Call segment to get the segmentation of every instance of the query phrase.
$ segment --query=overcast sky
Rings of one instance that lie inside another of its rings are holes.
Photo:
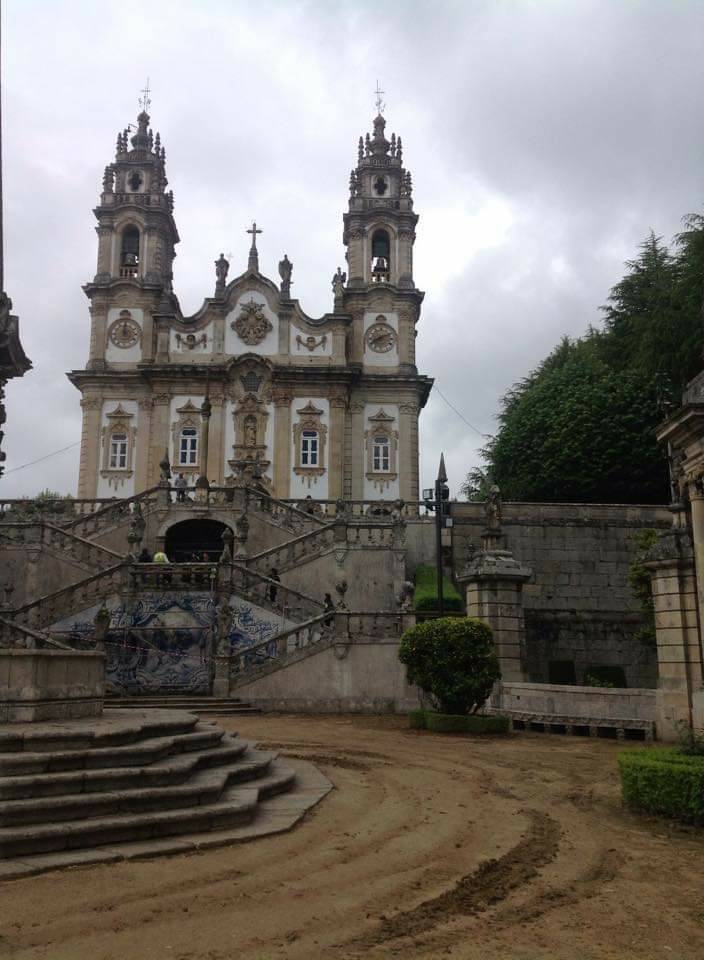
[[[231,277],[245,269],[252,218],[265,230],[259,239],[261,271],[278,281],[277,263],[285,251],[294,264],[294,293],[307,313],[317,316],[333,308],[330,278],[343,259],[342,220],[359,135],[371,129],[377,77],[385,91],[387,130],[403,136],[405,163],[413,175],[417,228],[415,280],[426,293],[417,342],[418,370],[435,377],[437,386],[421,418],[422,485],[430,485],[443,449],[453,490],[480,460],[481,435],[494,433],[500,396],[548,353],[563,334],[579,335],[599,319],[599,307],[650,229],[671,239],[685,213],[701,210],[704,193],[704,2],[452,0],[366,2],[270,0],[139,0],[4,0],[3,120],[6,288],[21,319],[22,341],[35,369],[8,385],[7,472],[0,485],[3,497],[37,493],[43,487],[76,492],[78,445],[32,467],[16,468],[80,440],[79,396],[64,374],[86,363],[89,332],[88,302],[80,286],[94,276],[97,245],[93,214],[105,165],[113,160],[116,134],[137,115],[139,91],[150,77],[152,127],[161,132],[180,236],[174,283],[185,313],[194,312],[214,287],[213,262],[221,251],[231,252]],[[445,405],[439,390],[474,428]]]

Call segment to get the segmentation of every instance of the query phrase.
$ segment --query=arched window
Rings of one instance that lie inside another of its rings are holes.
[[[384,229],[378,229],[372,234],[371,249],[371,274],[374,282],[388,282],[390,279],[390,240],[388,232]]]
[[[128,439],[126,433],[114,433],[110,435],[109,469],[114,470],[123,470],[127,469],[128,455]]]
[[[373,439],[372,459],[373,463],[373,472],[379,472],[386,473],[390,472],[390,445],[389,438],[384,435],[376,435]]]
[[[318,455],[319,443],[318,432],[313,430],[303,430],[301,436],[301,467],[318,467]]]
[[[133,278],[138,276],[140,245],[140,234],[138,228],[134,226],[128,226],[122,234],[120,261],[120,277],[127,278]]]
[[[179,446],[179,460],[178,462],[180,466],[194,466],[198,464],[198,431],[194,428],[185,428],[180,431]]]

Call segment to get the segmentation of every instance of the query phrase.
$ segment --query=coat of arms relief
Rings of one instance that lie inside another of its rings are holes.
[[[243,304],[239,316],[231,323],[231,327],[245,344],[252,346],[259,345],[273,328],[273,325],[264,314],[262,305],[250,298],[248,302]]]

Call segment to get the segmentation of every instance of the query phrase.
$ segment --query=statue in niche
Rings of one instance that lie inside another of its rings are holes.
[[[255,447],[257,444],[257,429],[256,420],[253,416],[249,416],[245,419],[244,426],[244,445],[247,447]]]
[[[489,489],[486,505],[486,514],[487,528],[492,531],[498,531],[501,527],[501,501],[500,488],[495,484]]]

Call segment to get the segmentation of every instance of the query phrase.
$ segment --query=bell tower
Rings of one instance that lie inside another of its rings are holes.
[[[83,287],[91,302],[92,330],[88,369],[105,369],[106,314],[116,301],[132,300],[145,310],[145,316],[173,312],[176,308],[172,287],[175,247],[179,238],[173,214],[173,192],[167,191],[166,154],[159,135],[150,129],[148,86],[140,102],[143,108],[138,116],[136,130],[130,126],[118,134],[114,161],[105,168],[99,204],[94,211],[97,221],[98,247],[97,270],[93,280]],[[148,333],[145,325],[142,359],[148,360],[151,353]]]
[[[370,284],[390,284],[400,289],[414,289],[413,268],[413,245],[418,217],[413,210],[411,173],[403,167],[403,149],[401,137],[394,134],[387,140],[385,134],[386,121],[382,113],[383,105],[378,94],[377,101],[378,112],[373,122],[373,136],[359,137],[357,166],[351,171],[349,207],[344,216],[343,241],[347,248],[348,290],[364,288]]]

